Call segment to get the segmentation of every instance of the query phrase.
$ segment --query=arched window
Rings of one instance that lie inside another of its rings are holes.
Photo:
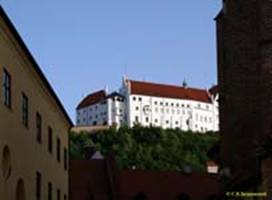
[[[144,193],[141,192],[137,194],[133,199],[134,200],[148,200],[147,195]]]
[[[186,193],[181,193],[177,198],[177,200],[191,200],[190,196]]]
[[[4,180],[8,180],[11,174],[12,169],[11,160],[11,154],[8,146],[5,146],[3,150],[2,157],[2,174],[4,178]]]
[[[25,188],[24,183],[22,179],[19,179],[17,183],[16,192],[16,200],[26,200],[25,192]]]

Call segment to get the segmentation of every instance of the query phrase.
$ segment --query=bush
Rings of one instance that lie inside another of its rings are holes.
[[[111,128],[98,133],[95,135],[90,136],[86,133],[76,134],[71,134],[70,155],[71,159],[84,159],[85,147],[91,146],[98,150],[105,156],[110,152],[114,151],[119,167],[122,169],[130,169],[132,168],[154,170],[168,170],[183,171],[186,166],[190,166],[195,171],[205,171],[207,158],[207,151],[218,141],[218,134],[211,132],[205,134],[199,133],[186,132],[176,129],[174,130],[170,129],[164,130],[160,128],[135,126],[134,128],[129,128],[125,126],[119,129]]]

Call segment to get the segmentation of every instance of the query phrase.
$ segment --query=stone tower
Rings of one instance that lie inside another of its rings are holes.
[[[267,135],[272,134],[272,0],[223,0],[223,7],[216,18],[217,30],[218,66],[218,76],[220,95],[220,122],[221,144],[220,155],[222,191],[256,191],[262,181],[260,172],[261,165],[261,161],[256,154],[256,146],[265,139]]]

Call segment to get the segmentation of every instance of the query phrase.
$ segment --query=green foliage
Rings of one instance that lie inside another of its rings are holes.
[[[81,132],[83,133],[78,134],[72,133],[71,132],[69,136],[70,140],[70,144],[69,153],[70,159],[84,159],[85,157],[85,152],[86,148],[90,147],[94,147],[95,146],[93,142],[89,136],[88,134]]]
[[[165,130],[155,127],[146,127],[136,126],[133,128],[129,128],[124,126],[119,129],[113,128],[98,133],[92,136],[88,136],[88,134],[82,133],[78,135],[71,134],[71,158],[84,158],[84,147],[87,144],[91,144],[95,145],[96,150],[100,150],[103,155],[107,155],[108,153],[113,151],[115,154],[117,162],[122,169],[126,169],[134,167],[138,169],[163,170],[163,171],[168,170],[183,171],[185,166],[190,166],[195,171],[205,171],[205,164],[208,158],[207,155],[207,151],[218,141],[218,134],[212,132],[204,134],[198,133],[186,132],[176,129],[175,130],[169,129]]]

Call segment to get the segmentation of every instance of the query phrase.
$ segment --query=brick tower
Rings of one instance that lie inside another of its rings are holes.
[[[218,76],[220,95],[220,124],[221,142],[220,155],[222,191],[256,191],[259,187],[262,180],[261,176],[261,161],[256,154],[257,147],[268,135],[272,133],[272,1],[268,0],[223,0],[223,7],[216,19],[217,28],[218,68]]]

